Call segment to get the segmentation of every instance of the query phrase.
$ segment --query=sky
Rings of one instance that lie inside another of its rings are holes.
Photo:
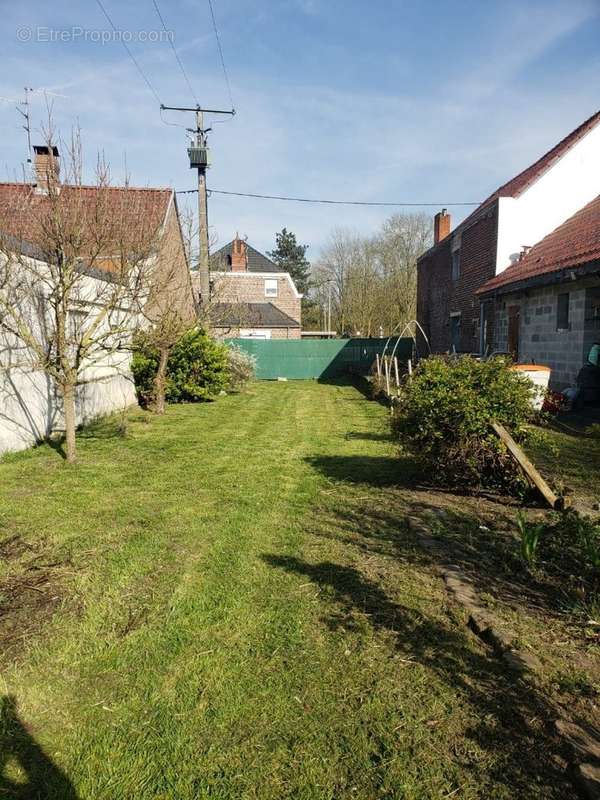
[[[455,225],[470,209],[452,203],[480,201],[600,108],[600,0],[370,0],[213,0],[236,116],[209,118],[212,165],[208,175],[208,187],[230,191],[357,201],[435,203],[427,214],[448,206]],[[197,174],[188,167],[186,126],[193,125],[192,114],[159,111],[159,103],[229,109],[231,101],[221,65],[207,0],[155,0],[195,93],[193,97],[162,27],[153,0],[101,0],[153,89],[149,88],[120,41],[116,40],[96,0],[30,0],[26,3],[0,0],[2,67],[0,74],[0,180],[21,180],[27,152],[26,139],[15,104],[23,99],[25,85],[38,90],[31,95],[32,143],[43,143],[41,131],[50,103],[54,126],[67,141],[74,126],[81,128],[87,180],[92,181],[98,152],[110,163],[113,182],[122,182],[127,174],[134,185],[194,189]],[[239,232],[261,251],[272,249],[275,232],[287,226],[309,247],[308,256],[315,261],[334,229],[343,227],[369,236],[395,211],[420,210],[299,204],[211,194],[209,201],[210,237],[218,248]],[[180,204],[195,203],[195,195],[179,195]]]

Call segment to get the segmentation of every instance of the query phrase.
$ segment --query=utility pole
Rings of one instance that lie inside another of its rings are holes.
[[[235,110],[228,111],[209,109],[204,109],[198,106],[194,107],[171,107],[161,104],[161,110],[168,110],[184,112],[193,112],[196,116],[196,129],[186,129],[190,132],[195,134],[195,143],[188,148],[188,153],[191,168],[196,168],[198,172],[198,203],[199,225],[199,260],[198,267],[200,275],[200,302],[204,304],[210,301],[209,263],[208,210],[206,179],[206,171],[210,164],[209,150],[207,143],[207,134],[211,129],[204,128],[204,113],[216,114],[235,115]]]

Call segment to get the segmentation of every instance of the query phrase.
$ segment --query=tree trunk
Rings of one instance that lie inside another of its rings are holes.
[[[166,378],[166,374],[169,352],[167,348],[161,348],[158,367],[154,383],[154,410],[156,414],[165,414],[165,400]]]
[[[75,399],[75,387],[71,384],[67,384],[62,387],[64,413],[65,435],[65,445],[66,461],[73,464],[76,460],[76,442],[75,438],[76,424]]]

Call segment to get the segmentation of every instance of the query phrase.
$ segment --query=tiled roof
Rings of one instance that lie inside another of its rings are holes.
[[[125,219],[131,218],[132,224],[143,225],[146,232],[159,227],[164,219],[173,194],[172,189],[82,186],[61,184],[60,189],[60,207],[63,213],[70,208],[84,223],[87,215],[90,221],[106,208]],[[35,184],[23,183],[0,183],[0,232],[43,247],[43,227],[47,224],[50,203],[47,195],[37,192]]]
[[[285,272],[281,268],[263,254],[247,243],[248,271],[253,272]],[[210,256],[210,262],[211,268],[217,271],[231,271],[231,267],[230,258],[232,250],[233,241],[218,250]]]
[[[256,328],[265,327],[300,327],[300,323],[269,302],[263,303],[251,303],[214,303],[210,305],[211,318],[215,327],[251,327]]]
[[[537,278],[569,268],[580,266],[600,259],[600,195],[599,195],[530,249],[521,259],[493,278],[477,290],[477,294],[486,293],[510,285]]]
[[[491,194],[452,231],[451,235],[468,227],[473,220],[477,219],[478,215],[500,197],[517,197],[542,175],[558,160],[600,122],[600,111],[598,111],[576,128],[540,158]],[[443,242],[447,242],[450,237],[447,237],[430,249],[433,249]]]

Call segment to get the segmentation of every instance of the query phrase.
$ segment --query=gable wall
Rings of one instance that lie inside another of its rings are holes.
[[[417,318],[429,337],[432,352],[445,352],[451,348],[450,314],[458,312],[461,316],[461,332],[460,351],[465,352],[479,352],[479,301],[474,291],[494,275],[496,246],[497,205],[495,203],[468,228],[461,232],[460,254],[460,276],[456,281],[452,279],[451,257],[453,237],[452,232],[437,248],[420,260],[418,265]]]
[[[213,282],[213,288],[212,297],[215,302],[230,303],[258,302],[263,303],[270,302],[276,307],[300,323],[301,317],[301,298],[295,290],[287,273],[213,273],[211,275]],[[265,282],[266,278],[278,280],[278,297],[265,297]]]
[[[514,198],[504,197],[499,199],[499,219],[495,274],[502,272],[511,262],[511,256],[518,255],[523,246],[533,246],[576,212],[600,194],[600,123],[578,142],[544,174],[519,196]]]

